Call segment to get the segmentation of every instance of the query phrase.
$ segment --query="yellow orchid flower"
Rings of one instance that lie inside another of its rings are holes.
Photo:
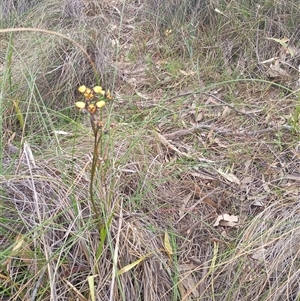
[[[96,104],[97,107],[100,108],[104,107],[106,103],[104,102],[106,101],[98,101]]]
[[[97,108],[94,104],[89,104],[88,106],[88,110],[90,114],[94,114],[96,112]]]
[[[86,105],[85,102],[79,101],[75,103],[76,107],[80,109],[84,109]]]
[[[96,94],[102,94],[102,90],[103,91],[101,86],[95,86],[93,89]]]
[[[87,88],[86,89],[84,93],[84,97],[88,100],[92,99],[94,96],[94,95],[91,89]]]
[[[107,89],[107,91],[105,93],[105,97],[110,100],[114,99],[112,97],[109,89]]]
[[[78,90],[80,93],[84,93],[87,89],[88,88],[84,85],[83,85],[79,87]]]

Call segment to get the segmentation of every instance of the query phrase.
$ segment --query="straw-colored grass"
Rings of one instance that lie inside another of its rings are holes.
[[[67,1],[22,1],[18,4],[5,0],[0,5],[0,124],[1,128],[0,215],[0,300],[163,300],[167,301],[202,300],[299,300],[299,229],[300,223],[299,192],[300,172],[298,70],[300,49],[297,24],[300,8],[296,1],[265,1],[259,4],[251,4],[247,1],[200,1],[155,0],[135,1]],[[94,134],[90,122],[91,115],[79,112],[74,104],[83,98],[77,89],[81,85],[92,87],[99,85],[112,91],[114,99],[107,102],[102,112],[101,147],[94,147]],[[228,218],[229,213],[229,219],[216,224],[218,217]],[[291,38],[287,45],[284,38]]]

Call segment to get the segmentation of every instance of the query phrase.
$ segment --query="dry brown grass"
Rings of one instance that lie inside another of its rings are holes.
[[[107,238],[101,250],[98,225],[88,194],[91,166],[92,136],[84,116],[74,123],[60,122],[60,113],[78,97],[74,91],[78,84],[94,85],[94,76],[87,58],[67,41],[37,35],[16,34],[11,77],[20,85],[4,93],[13,98],[30,88],[29,97],[36,97],[35,106],[28,109],[37,127],[17,131],[13,135],[11,126],[19,127],[10,120],[15,110],[8,104],[3,129],[3,172],[1,176],[0,246],[0,292],[9,300],[90,300],[90,293],[87,278],[94,275],[96,296],[100,300],[271,300],[299,300],[299,199],[300,163],[298,93],[284,94],[290,89],[259,80],[265,73],[258,61],[272,57],[279,51],[272,46],[272,41],[245,43],[246,24],[234,16],[239,7],[219,7],[229,18],[222,18],[208,6],[195,10],[181,5],[187,16],[206,16],[207,23],[198,26],[195,33],[199,39],[190,45],[193,49],[192,57],[183,38],[193,30],[167,5],[158,7],[156,1],[128,2],[67,1],[53,2],[37,3],[23,22],[38,27],[61,31],[80,43],[94,60],[102,82],[114,89],[115,101],[108,106],[105,119],[114,125],[105,136],[108,157],[102,171],[106,180],[96,183],[94,191]],[[280,28],[281,35],[290,35],[289,27],[281,19],[274,22],[274,16],[280,16],[291,3],[287,2],[276,10],[263,6],[264,28],[252,27],[259,37],[272,35]],[[217,217],[226,213],[240,217],[238,226],[214,226]],[[24,141],[31,143],[35,163],[28,159],[24,150]],[[168,232],[174,254],[169,255],[163,239]],[[115,272],[143,258],[141,262],[119,276]],[[53,136],[53,130],[68,130],[73,136]],[[164,32],[172,24],[173,35],[166,37]],[[228,19],[239,23],[232,32]],[[218,30],[215,45],[208,42]],[[246,79],[233,77],[238,73],[250,76]],[[29,53],[24,44],[36,50]],[[23,112],[28,99],[25,93]],[[32,75],[26,85],[27,74]],[[67,115],[74,116],[72,109]],[[42,14],[47,9],[52,13]],[[117,42],[117,56],[114,46]]]

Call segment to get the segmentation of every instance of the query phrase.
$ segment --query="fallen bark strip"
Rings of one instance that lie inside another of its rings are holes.
[[[265,133],[270,132],[278,131],[283,129],[286,130],[292,130],[292,126],[284,125],[279,128],[272,127],[258,130],[254,131],[243,130],[235,131],[228,129],[218,129],[213,125],[201,124],[197,124],[197,125],[189,129],[185,129],[176,131],[172,133],[164,134],[163,137],[168,140],[172,140],[177,139],[183,136],[189,135],[199,131],[202,129],[211,131],[211,130],[217,134],[228,136],[232,135],[241,136],[256,136],[256,135]]]

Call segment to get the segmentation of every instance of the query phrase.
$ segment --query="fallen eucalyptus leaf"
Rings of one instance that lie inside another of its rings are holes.
[[[231,182],[233,182],[239,185],[242,183],[240,181],[234,174],[230,173],[226,173],[219,169],[220,170],[217,170],[218,173],[226,179]]]
[[[224,214],[218,216],[216,222],[214,224],[215,228],[217,226],[223,226],[234,227],[238,225],[239,221],[239,217],[234,215]]]

